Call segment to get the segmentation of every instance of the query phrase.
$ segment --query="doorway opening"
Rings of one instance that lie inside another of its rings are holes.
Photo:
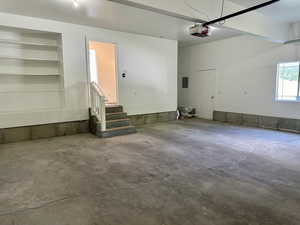
[[[117,67],[117,47],[115,44],[95,41],[89,41],[89,61],[90,81],[96,83],[101,89],[105,96],[106,100],[106,104],[111,105],[118,104],[118,100]]]

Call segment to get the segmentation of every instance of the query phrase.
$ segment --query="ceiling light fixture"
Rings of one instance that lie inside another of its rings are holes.
[[[79,7],[79,3],[78,0],[73,0],[73,5],[76,9],[77,8]]]

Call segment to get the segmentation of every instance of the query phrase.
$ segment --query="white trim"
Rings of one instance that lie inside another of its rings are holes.
[[[275,95],[275,102],[284,102],[289,103],[287,102],[294,103],[299,103],[300,101],[300,100],[288,100],[280,99],[278,95],[279,93],[278,94],[279,80],[279,68],[281,64],[288,64],[288,63],[290,64],[295,63],[296,65],[296,62],[299,66],[298,84],[298,90],[300,87],[300,61],[288,61],[286,62],[281,62],[277,63],[276,79],[276,83],[275,88],[276,86]],[[297,96],[298,98],[300,97],[298,96]]]
[[[279,99],[275,99],[276,102],[289,103],[300,103],[300,100],[285,100]]]
[[[95,38],[91,38],[86,36],[86,52],[87,56],[88,78],[88,83],[91,83],[90,77],[89,64],[89,43],[92,41],[104,43],[107,43],[115,45],[115,58],[116,82],[116,104],[118,104],[120,103],[119,94],[119,73],[119,46],[117,42],[110,41],[103,39]],[[89,96],[89,104],[90,102],[90,95]],[[90,90],[88,90],[89,92],[90,93]],[[89,84],[88,86],[90,86]]]
[[[85,37],[86,57],[86,65],[87,79],[87,83],[88,99],[88,106],[91,107],[91,89],[90,82],[91,84],[90,65],[90,61],[89,56],[90,58],[89,51],[89,41],[87,37]]]
[[[115,43],[114,42],[115,46],[115,68],[116,84],[116,102],[117,100],[116,104],[119,104],[120,103],[119,94],[119,87],[120,89],[119,84],[120,84],[119,79],[119,48],[117,44]]]
[[[98,77],[97,59],[96,50],[92,49],[89,49],[89,57],[90,61],[89,65],[90,69],[90,76],[91,82],[93,82],[98,83],[99,79],[98,80],[99,75]],[[92,64],[93,66],[95,68],[92,68]]]

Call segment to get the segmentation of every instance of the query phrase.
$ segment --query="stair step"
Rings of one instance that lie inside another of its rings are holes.
[[[127,113],[121,112],[116,112],[114,113],[106,113],[106,119],[107,121],[112,120],[125,119],[127,117]]]
[[[108,129],[104,132],[99,132],[98,131],[97,136],[105,138],[118,136],[130,134],[136,133],[136,128],[133,126],[124,126],[126,127],[121,127]]]
[[[105,112],[106,120],[106,131],[104,132],[100,131],[102,130],[101,124],[96,117],[91,116],[90,120],[91,130],[92,133],[99,137],[105,138],[124,135],[135,133],[137,132],[136,128],[135,127],[131,125],[131,121],[128,117],[126,112],[123,112],[123,108],[121,105],[107,104],[106,105],[105,109],[106,113]]]
[[[123,107],[119,105],[114,105],[116,106],[106,106],[106,113],[110,113],[123,112]]]
[[[113,128],[122,127],[130,126],[130,119],[126,119],[128,118],[124,119],[110,120],[106,121],[106,127],[109,129]]]

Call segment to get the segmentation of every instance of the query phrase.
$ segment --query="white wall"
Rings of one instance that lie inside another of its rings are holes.
[[[0,113],[0,128],[21,126],[88,119],[87,77],[86,60],[86,50],[85,39],[100,41],[114,42],[118,45],[119,77],[119,88],[120,104],[124,105],[126,110],[130,115],[169,111],[174,111],[177,106],[177,41],[162,39],[139,35],[112,31],[108,30],[53,21],[9,14],[0,13],[0,25],[54,32],[61,33],[63,44],[64,76],[65,91],[64,96],[65,103],[63,107],[51,110],[29,110],[25,111],[21,109],[11,112]],[[122,79],[120,75],[123,71],[127,71],[127,79]],[[5,106],[5,102],[0,102],[1,108]]]
[[[247,35],[232,38],[205,44],[183,48],[179,49],[179,78],[182,76],[188,76],[198,70],[207,69],[217,69],[217,76],[215,110],[231,112],[245,113],[262,115],[283,117],[300,119],[300,103],[292,102],[279,102],[275,101],[276,82],[276,73],[277,63],[282,62],[299,60],[299,51],[300,47],[296,45],[286,45],[276,44]],[[184,93],[179,86],[179,105],[184,105]]]

